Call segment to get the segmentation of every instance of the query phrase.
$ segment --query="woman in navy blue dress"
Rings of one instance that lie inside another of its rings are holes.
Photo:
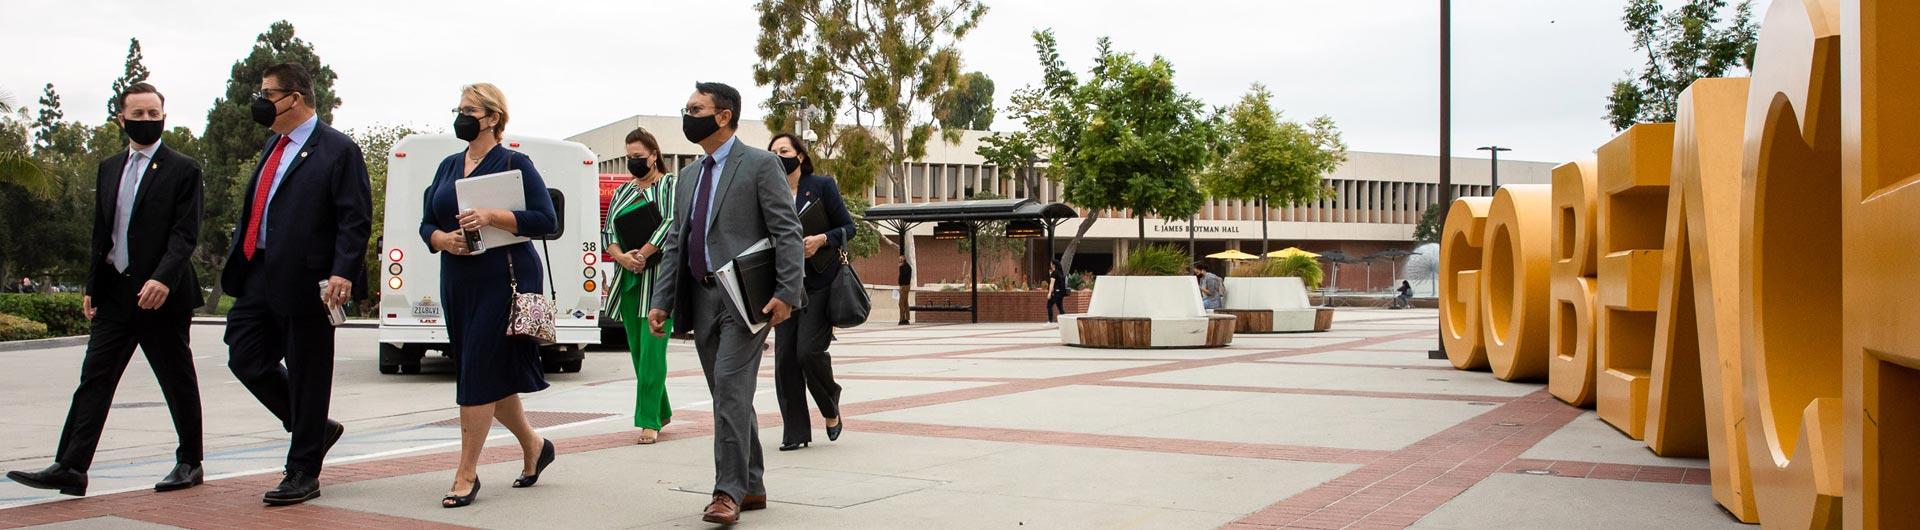
[[[515,435],[525,454],[523,470],[513,487],[532,486],[555,456],[552,444],[535,433],[527,421],[518,394],[546,389],[537,343],[506,335],[512,292],[510,273],[521,292],[544,293],[542,262],[530,244],[516,244],[470,254],[462,232],[491,226],[522,235],[545,235],[556,229],[556,215],[546,186],[528,156],[499,145],[508,116],[504,96],[492,84],[480,83],[464,87],[454,127],[456,136],[470,143],[466,151],[448,156],[439,166],[433,183],[426,190],[420,233],[433,251],[441,253],[441,290],[452,355],[456,361],[456,394],[462,433],[461,454],[453,486],[441,504],[449,509],[470,504],[480,487],[476,465],[493,420],[497,420]],[[492,174],[512,170],[521,170],[528,208],[519,212],[485,208],[463,213],[458,209],[455,180]]]

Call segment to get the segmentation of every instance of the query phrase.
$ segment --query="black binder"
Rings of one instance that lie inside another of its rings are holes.
[[[803,237],[821,234],[827,232],[831,228],[824,207],[817,207],[823,200],[817,199],[804,207],[799,214]],[[832,252],[823,247],[820,251],[805,259],[808,271],[816,274],[825,272],[838,263],[838,257],[836,252]]]
[[[748,317],[753,324],[761,324],[767,322],[770,316],[761,310],[773,299],[777,286],[777,279],[774,250],[770,247],[741,255],[733,259],[733,272],[741,291],[741,298],[745,300]]]
[[[660,227],[664,220],[658,207],[653,204],[646,204],[614,219],[614,226],[617,242],[625,250],[635,250],[646,244],[650,238]],[[646,260],[646,266],[651,267],[658,264],[662,258],[661,252],[655,252]]]

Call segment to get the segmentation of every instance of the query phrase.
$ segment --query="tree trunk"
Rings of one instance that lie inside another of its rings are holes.
[[[1146,244],[1146,234],[1144,218],[1144,215],[1136,210],[1135,215],[1138,225],[1138,239],[1143,248]]]
[[[901,161],[889,164],[889,171],[894,184],[894,191],[900,194],[901,203],[912,204],[912,191],[906,187],[907,178],[911,178],[904,159],[905,147],[905,141],[904,130],[896,129],[890,132],[893,155],[901,157]],[[909,233],[902,235],[901,248],[902,254],[906,256],[909,262],[916,264],[912,272],[916,285],[919,271],[916,260],[917,256],[916,247],[913,236]]]
[[[218,263],[212,267],[211,292],[205,302],[200,312],[209,315],[217,314],[219,304],[224,295],[222,282],[220,281],[223,268]]]
[[[1025,186],[1027,189],[1027,197],[1044,204],[1050,201],[1040,195],[1040,183],[1036,174],[1035,161],[1029,158],[1024,169],[1025,179]]]
[[[1084,236],[1100,217],[1101,211],[1093,208],[1070,240],[1062,254],[1061,263],[1061,270],[1068,273],[1072,272],[1072,265],[1077,248]]]
[[[1264,197],[1258,202],[1261,209],[1262,236],[1261,254],[1263,258],[1269,251],[1268,243],[1269,245],[1268,229],[1269,222],[1268,218],[1269,212],[1268,202]]]

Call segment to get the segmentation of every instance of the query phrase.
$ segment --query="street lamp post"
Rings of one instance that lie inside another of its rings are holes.
[[[1450,87],[1450,0],[1439,0],[1439,54],[1439,105],[1440,109],[1439,124],[1439,192],[1440,196],[1438,217],[1443,224],[1448,215],[1448,210],[1453,199],[1451,172],[1451,153],[1450,128],[1451,124]],[[1429,359],[1448,359],[1443,341],[1437,348],[1428,352]]]
[[[1496,192],[1499,188],[1498,171],[1498,163],[1499,153],[1513,150],[1512,149],[1494,145],[1476,148],[1476,150],[1485,151],[1489,151],[1491,155],[1491,186]]]

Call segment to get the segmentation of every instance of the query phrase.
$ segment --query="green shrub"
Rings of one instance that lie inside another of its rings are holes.
[[[90,325],[83,312],[82,295],[78,293],[60,293],[58,294],[0,294],[0,313],[6,313],[44,324],[47,332],[54,336],[72,336],[89,334]]]
[[[27,340],[45,338],[49,336],[47,325],[10,314],[0,313],[0,342],[22,340]]]
[[[1242,262],[1235,265],[1231,274],[1240,277],[1299,277],[1309,290],[1317,290],[1323,278],[1323,272],[1317,260],[1309,256],[1295,254],[1284,257]]]
[[[1136,276],[1175,276],[1187,274],[1191,265],[1191,259],[1186,253],[1171,245],[1157,244],[1148,244],[1130,252],[1125,262],[1114,270],[1113,275]]]

